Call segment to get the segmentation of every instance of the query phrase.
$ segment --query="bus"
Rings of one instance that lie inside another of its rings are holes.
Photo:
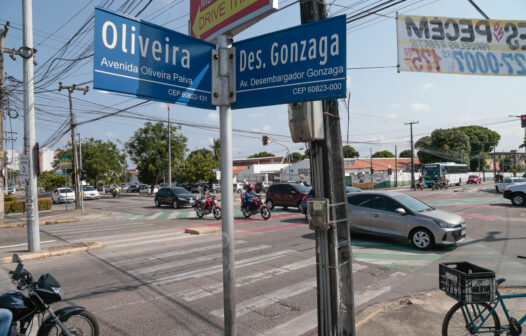
[[[468,176],[468,168],[466,164],[459,164],[451,162],[441,162],[439,163],[434,163],[426,164],[422,165],[422,171],[421,173],[424,177],[426,186],[432,186],[434,178],[436,175],[441,180],[444,176],[447,178],[449,185],[460,185],[467,182]]]

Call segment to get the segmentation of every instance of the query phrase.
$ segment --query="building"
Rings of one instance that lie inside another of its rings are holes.
[[[234,173],[236,177],[237,182],[251,182],[270,181],[274,181],[283,169],[289,164],[275,163],[273,164],[254,164],[236,172],[236,169],[234,169]]]
[[[42,150],[41,148],[39,155],[40,155],[39,160],[40,158],[40,171],[50,171],[56,169],[53,167],[54,161],[55,163],[57,151],[52,149],[47,148],[43,148]]]
[[[243,166],[247,167],[256,164],[278,164],[283,162],[285,157],[281,156],[277,156],[275,157],[269,157],[253,158],[249,158],[233,160],[233,165],[234,169],[239,166]]]
[[[498,171],[510,171],[514,168],[520,170],[524,170],[526,166],[526,153],[521,151],[516,150],[512,150],[508,152],[502,152],[488,153],[488,157],[486,160],[486,170],[492,170],[496,169]],[[495,166],[494,163],[494,158],[496,158]]]

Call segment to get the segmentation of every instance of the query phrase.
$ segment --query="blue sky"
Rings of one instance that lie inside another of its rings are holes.
[[[351,96],[349,139],[362,156],[368,156],[370,148],[373,152],[386,149],[393,152],[396,144],[399,151],[409,148],[409,128],[403,122],[420,121],[414,126],[415,140],[438,128],[446,128],[471,124],[485,126],[500,133],[502,138],[497,150],[517,149],[524,135],[519,122],[507,116],[526,113],[523,102],[526,83],[525,77],[474,76],[443,74],[397,73],[396,39],[394,14],[388,10],[383,13],[390,17],[368,17],[347,27],[347,66],[351,68],[390,66],[391,68],[347,70]],[[90,17],[99,1],[48,0],[33,2],[34,34],[35,46],[38,50],[37,61],[42,65]],[[290,142],[286,104],[233,111],[233,128],[238,129],[271,133],[292,151],[303,150],[306,146]],[[187,28],[189,1],[154,0],[139,18],[185,33]],[[466,0],[406,0],[408,7],[399,11],[406,14],[477,18],[482,17]],[[54,93],[36,95],[36,106],[56,114],[37,115],[37,141],[44,143],[66,118],[68,104],[67,96]],[[79,126],[79,132],[84,136],[126,142],[137,128],[143,126],[144,120],[116,118],[108,118]],[[299,5],[295,4],[274,14],[235,37],[236,41],[300,24]],[[521,20],[526,13],[526,2],[522,0],[477,0],[477,4],[493,19]],[[22,23],[21,0],[0,1],[0,25],[9,20],[13,26],[6,39],[6,48],[20,48],[22,39]],[[233,144],[234,158],[240,158],[264,150],[280,155],[285,154],[285,148],[275,143],[263,148],[259,135],[251,137],[234,135]],[[218,112],[172,104],[172,120],[219,126]],[[75,93],[75,97],[99,104],[121,108],[136,104],[142,100],[96,92],[90,89],[88,94]],[[219,136],[217,130],[183,127],[183,132],[189,139],[188,146],[190,150],[209,146],[212,138]],[[48,85],[45,89],[58,89],[58,80],[67,85],[92,81],[92,62],[88,60],[73,72]],[[132,110],[156,118],[166,118],[166,104],[155,103]],[[5,130],[18,131],[16,149],[21,150],[23,134],[23,112],[19,110],[20,118],[6,121]],[[355,4],[371,5],[378,1],[368,0],[334,0],[330,14],[336,14]],[[79,122],[93,118],[97,106],[74,100]],[[22,63],[20,57],[15,61],[5,57],[5,69],[9,76],[22,80]],[[342,139],[347,137],[347,113],[341,103]],[[54,147],[63,147],[71,135],[67,134]],[[74,48],[80,49],[93,39],[91,35]],[[284,7],[293,0],[280,1],[280,7]]]

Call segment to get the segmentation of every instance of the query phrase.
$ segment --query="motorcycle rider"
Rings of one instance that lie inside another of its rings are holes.
[[[206,185],[205,184],[201,190],[201,200],[200,200],[204,210],[206,210],[210,204],[210,200],[209,200],[211,195],[209,189],[210,188]]]
[[[241,205],[244,206],[245,204],[245,195],[247,191],[247,189],[249,185],[250,184],[246,183],[243,186],[243,187],[240,192]]]
[[[425,178],[424,176],[420,176],[417,183],[417,188],[419,188],[424,189],[425,185]]]
[[[9,309],[0,308],[0,336],[7,336],[9,331],[12,319],[12,313]]]
[[[251,185],[249,184],[247,187],[247,191],[246,191],[244,196],[245,204],[251,212],[254,208],[255,204],[255,199],[257,196],[257,195],[253,190]]]
[[[119,187],[118,186],[114,186],[116,187],[113,189],[113,197],[118,196],[120,193]]]

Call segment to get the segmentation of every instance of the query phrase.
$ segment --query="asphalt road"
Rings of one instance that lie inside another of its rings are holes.
[[[26,267],[35,274],[51,273],[60,281],[69,304],[83,304],[98,317],[103,329],[103,335],[221,335],[223,322],[221,233],[193,236],[183,233],[184,228],[192,226],[221,226],[211,215],[197,220],[191,208],[173,209],[169,207],[154,208],[152,197],[123,194],[119,200],[109,197],[85,202],[90,213],[99,212],[108,214],[103,218],[74,223],[41,226],[41,239],[43,245],[61,241],[97,240],[104,243],[104,248],[84,253],[27,262]],[[466,219],[468,240],[456,248],[438,248],[424,252],[413,250],[407,242],[364,236],[353,236],[353,270],[357,311],[375,303],[438,287],[437,272],[439,262],[468,260],[493,269],[511,285],[526,286],[526,261],[515,258],[517,254],[526,254],[526,210],[512,206],[489,186],[485,192],[472,187],[443,191],[422,191],[409,193],[438,208],[458,213]],[[289,335],[314,335],[316,326],[316,284],[314,235],[296,209],[284,210],[277,208],[268,222],[257,217],[246,221],[236,209],[236,233],[237,323],[239,335],[279,335],[282,331]],[[8,246],[25,243],[25,228],[2,229],[0,236],[0,252]],[[13,289],[4,280],[0,285],[0,290]],[[4,274],[12,265],[0,265]]]

